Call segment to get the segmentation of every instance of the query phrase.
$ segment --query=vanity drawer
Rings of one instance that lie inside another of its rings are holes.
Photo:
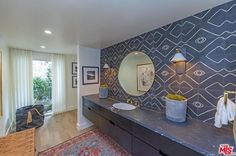
[[[202,155],[180,144],[173,141],[172,141],[164,136],[163,136],[141,126],[137,125],[132,125],[134,126],[133,131],[133,135],[150,145],[159,151],[161,151],[162,155],[174,156],[179,155],[187,155],[196,156],[200,156]]]
[[[84,105],[83,106],[83,115],[89,120],[96,126],[99,127],[100,119],[101,117],[89,107],[88,107]]]
[[[108,119],[101,118],[100,123],[100,130],[104,133],[111,137],[112,138],[120,145],[124,148],[130,153],[131,153],[131,148],[132,138],[131,134],[130,134],[118,126],[117,127],[116,123],[111,120],[106,120]]]
[[[96,104],[95,104],[92,102],[84,98],[83,99],[83,107],[84,105],[88,107],[89,107],[94,111],[98,113],[102,112],[101,111],[101,107]]]
[[[160,155],[159,151],[155,149],[149,145],[145,143],[139,139],[135,137],[133,137],[132,148],[132,155],[135,156],[146,156],[144,155],[149,156],[163,156],[161,155]]]
[[[129,132],[130,133],[132,133],[132,125],[129,120],[126,119],[120,116],[115,113],[114,113],[111,111],[104,109],[102,109],[101,116],[103,116],[105,119],[110,120],[111,120],[116,123],[116,125]]]

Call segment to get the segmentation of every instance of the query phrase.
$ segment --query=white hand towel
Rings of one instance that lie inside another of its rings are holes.
[[[229,99],[227,101],[227,106],[226,107],[227,111],[227,115],[228,121],[233,121],[235,117],[236,113],[236,104],[232,101]]]
[[[224,99],[222,98],[220,102],[221,104],[220,103],[221,109],[222,112],[221,113],[221,121],[223,125],[228,125],[228,115],[226,105],[224,103]]]
[[[215,127],[220,128],[222,127],[221,119],[219,114],[220,113],[216,112],[215,117],[215,124],[214,122]]]
[[[221,120],[222,113],[222,109],[223,109],[221,100],[220,98],[217,104],[217,109],[215,110],[217,110],[215,114],[215,124],[214,122],[215,127],[220,128],[222,127],[222,118]]]
[[[217,111],[215,115],[215,121],[214,125],[218,128],[221,128],[223,123],[223,125],[227,125],[228,123],[228,121],[233,121],[235,117],[236,113],[236,104],[234,104],[229,98],[226,105],[224,103],[224,98],[222,98],[224,97],[220,98],[217,104]]]

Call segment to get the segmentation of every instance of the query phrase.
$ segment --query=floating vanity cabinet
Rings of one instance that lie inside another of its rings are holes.
[[[132,138],[131,134],[124,130],[112,120],[106,119],[99,114],[98,110],[94,110],[95,107],[88,106],[85,104],[83,104],[83,115],[92,122],[93,122],[96,127],[100,129],[100,131],[101,131],[109,136],[114,139],[117,143],[123,147],[130,153],[131,153],[131,150]]]
[[[112,138],[134,156],[193,156],[200,156],[200,154],[183,145],[176,142],[156,132],[130,120],[108,109],[110,107],[103,107],[103,100],[100,101],[100,103],[94,102],[85,98],[83,100],[83,115],[91,121],[101,131],[106,134]]]

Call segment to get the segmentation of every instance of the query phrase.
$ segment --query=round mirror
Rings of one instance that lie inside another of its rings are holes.
[[[148,91],[151,87],[154,81],[155,71],[154,66],[151,60],[147,55],[142,52],[132,52],[125,57],[121,63],[119,70],[118,78],[120,83],[122,87],[126,92],[127,93],[133,96],[138,96],[142,95]]]

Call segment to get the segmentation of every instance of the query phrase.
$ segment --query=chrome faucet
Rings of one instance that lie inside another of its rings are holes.
[[[228,98],[228,94],[235,94],[235,104],[236,102],[236,91],[224,91],[224,104],[227,105]]]

